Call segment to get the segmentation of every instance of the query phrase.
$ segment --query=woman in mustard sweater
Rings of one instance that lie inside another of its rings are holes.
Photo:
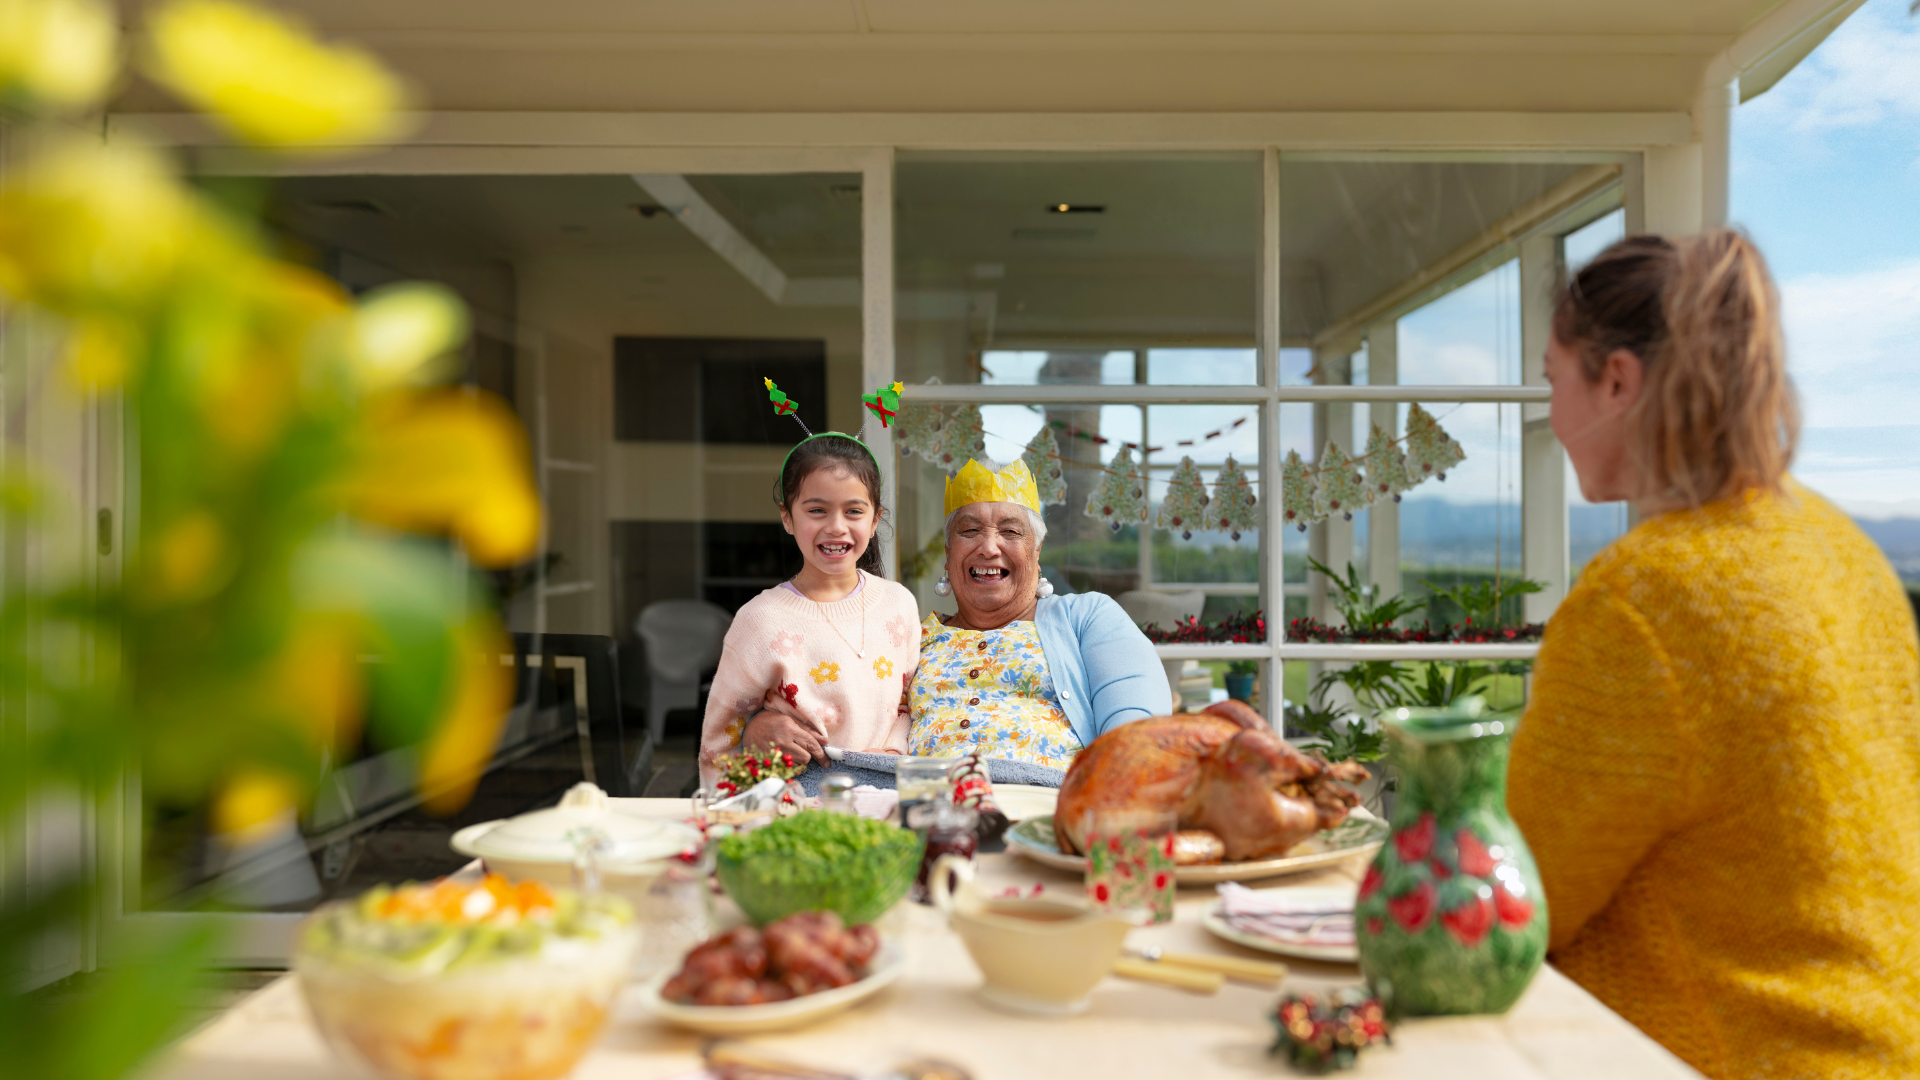
[[[1910,602],[1884,556],[1843,514],[1787,476],[1798,420],[1785,368],[1777,296],[1758,251],[1741,235],[1720,229],[1685,241],[1636,236],[1610,247],[1572,279],[1558,302],[1545,366],[1552,385],[1551,421],[1590,501],[1631,500],[1643,522],[1588,564],[1547,628],[1528,709],[1512,747],[1509,804],[1538,861],[1551,915],[1550,959],[1562,971],[1704,1073],[1720,1077],[1920,1077],[1920,654]]]

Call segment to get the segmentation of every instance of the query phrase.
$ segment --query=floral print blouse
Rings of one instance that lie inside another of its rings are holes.
[[[948,757],[977,753],[985,757],[1019,760],[1064,771],[1082,747],[1058,701],[1033,620],[1017,621],[997,630],[977,631],[945,625],[936,613],[924,620],[919,667],[909,689],[909,752],[914,755]]]

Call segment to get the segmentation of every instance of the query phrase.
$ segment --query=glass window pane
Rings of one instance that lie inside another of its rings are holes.
[[[1521,328],[1519,308],[1519,261],[1511,260],[1398,319],[1398,383],[1406,385],[1460,385],[1517,384],[1521,382]]]
[[[1259,250],[1260,160],[1255,154],[1202,155],[903,155],[896,165],[897,375],[906,382],[1092,382],[1136,382],[1137,375],[1106,368],[1111,350],[1170,350],[1148,364],[1151,381],[1169,385],[1253,382]],[[1016,363],[1011,353],[1034,357]]]
[[[363,746],[325,782],[320,803],[274,843],[250,854],[226,851],[207,838],[203,808],[153,807],[149,850],[181,852],[184,875],[146,883],[149,906],[294,910],[383,881],[436,877],[467,862],[447,845],[454,829],[552,803],[568,786],[590,776],[613,794],[676,793],[692,775],[702,679],[655,672],[653,648],[711,649],[705,663],[709,677],[725,621],[746,599],[794,574],[801,558],[780,523],[772,492],[783,455],[804,433],[792,419],[774,415],[762,378],[773,377],[813,428],[858,431],[862,421],[861,186],[858,174],[733,176],[338,176],[288,179],[275,185],[271,219],[287,247],[356,293],[401,278],[439,280],[459,292],[474,316],[463,381],[507,400],[525,423],[548,518],[545,557],[490,577],[518,651],[505,660],[524,674],[491,770],[466,808],[447,819],[423,811],[412,788],[413,764],[375,745]],[[585,687],[566,669],[527,668],[530,655],[563,660],[582,655]],[[652,760],[643,755],[650,718],[664,723],[666,747]],[[648,612],[667,611],[666,635],[641,633]],[[702,623],[693,605],[719,618]]]
[[[1123,450],[1134,463],[1138,506],[1153,518],[1167,501],[1182,457],[1194,459],[1203,492],[1217,501],[1219,474],[1231,454],[1257,497],[1261,499],[1257,405],[990,405],[980,406],[981,435],[986,455],[1003,464],[1018,459],[1043,427],[1055,438],[1062,501],[1045,507],[1048,534],[1042,549],[1042,570],[1060,592],[1102,591],[1118,598],[1139,621],[1167,625],[1190,614],[1210,621],[1259,609],[1260,511],[1234,535],[1205,516],[1168,528],[1140,524],[1136,517],[1119,526],[1086,512],[1106,484],[1119,484],[1113,465]],[[953,601],[932,591],[943,568],[946,472],[918,454],[903,454],[899,467],[899,500],[895,522],[902,551],[902,579],[915,591],[924,610],[953,611]],[[939,410],[943,423],[957,423],[957,409]]]
[[[1403,314],[1484,274],[1517,232],[1579,206],[1617,173],[1617,166],[1569,162],[1469,162],[1378,156],[1352,160],[1283,157],[1281,166],[1282,336],[1288,346],[1352,351],[1374,324]],[[1447,382],[1518,382],[1518,367],[1437,355],[1425,362],[1430,369],[1453,372]],[[1464,301],[1456,319],[1479,319],[1481,310],[1514,311],[1509,285],[1498,280],[1481,285],[1488,294]],[[1409,374],[1407,345],[1403,343],[1399,383],[1421,382]]]
[[[1570,272],[1581,268],[1603,249],[1625,237],[1625,210],[1621,207],[1566,235],[1563,240],[1564,262]]]

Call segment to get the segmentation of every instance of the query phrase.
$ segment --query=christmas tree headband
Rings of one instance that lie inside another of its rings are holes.
[[[878,466],[878,460],[863,439],[873,419],[878,419],[883,430],[890,426],[900,410],[899,396],[903,386],[899,381],[882,387],[862,396],[862,403],[873,414],[862,426],[858,435],[830,431],[817,434],[811,431],[798,415],[798,403],[783,393],[771,379],[762,377],[776,415],[791,416],[807,436],[789,450],[782,463],[780,475],[784,477],[793,452],[814,439],[829,437],[847,438],[860,446]]]
[[[947,480],[945,491],[945,512],[950,515],[962,507],[979,503],[997,502],[1014,503],[1038,513],[1043,512],[1035,478],[1024,460],[1017,460],[995,473],[977,460],[969,460],[958,472]]]

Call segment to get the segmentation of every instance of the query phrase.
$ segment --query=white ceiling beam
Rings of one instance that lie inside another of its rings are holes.
[[[634,181],[692,233],[777,305],[782,303],[788,288],[787,276],[691,186],[684,176],[676,174],[633,174]]]

